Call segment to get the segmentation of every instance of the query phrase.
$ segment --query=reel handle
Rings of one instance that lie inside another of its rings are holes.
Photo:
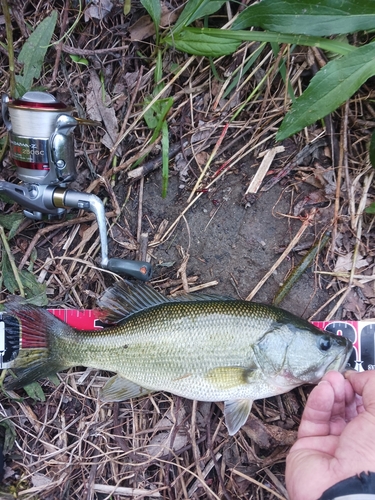
[[[143,281],[147,281],[151,279],[152,273],[152,269],[151,264],[147,262],[128,260],[129,259],[109,258],[107,265],[107,269],[120,275],[125,274],[129,275],[135,278]]]
[[[57,208],[77,208],[90,211],[95,214],[97,220],[100,238],[102,259],[100,264],[103,268],[119,274],[127,274],[141,280],[146,281],[151,278],[152,270],[151,266],[148,262],[134,261],[126,259],[112,258],[108,259],[108,244],[106,228],[106,220],[104,208],[102,201],[95,194],[83,193],[68,189],[56,188],[53,193],[53,205]]]

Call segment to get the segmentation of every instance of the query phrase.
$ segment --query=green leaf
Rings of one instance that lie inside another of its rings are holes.
[[[13,213],[11,214],[0,214],[0,225],[9,230],[8,237],[7,235],[7,240],[9,240],[13,238],[16,233],[17,230],[20,225],[25,218],[23,214],[17,213]]]
[[[33,383],[24,386],[24,389],[28,396],[35,400],[35,401],[39,401],[44,402],[46,399],[44,392],[41,386],[38,382],[31,382]]]
[[[154,24],[156,32],[156,37],[158,40],[159,32],[159,28],[161,17],[161,8],[160,1],[158,0],[141,0],[141,2],[144,7],[147,11],[151,18]]]
[[[16,432],[15,427],[11,419],[2,415],[1,416],[0,426],[3,428],[3,435],[4,433],[3,442],[3,454],[5,455],[9,453],[12,449],[16,438]]]
[[[162,127],[162,123],[165,119],[170,109],[173,104],[173,97],[168,97],[170,98],[160,99],[155,102],[149,110],[144,113],[144,118],[148,127],[152,130],[155,129],[157,137]],[[145,107],[152,100],[148,96],[145,100]],[[155,133],[153,136],[153,140],[155,140]]]
[[[285,58],[284,58],[279,61],[279,72],[281,76],[288,91],[289,96],[292,102],[294,102],[296,98],[294,92],[293,87],[287,74],[287,71],[285,63]],[[276,58],[277,58],[280,52],[280,45],[273,42],[270,43],[271,47],[274,54]]]
[[[155,80],[156,85],[153,91],[153,96],[157,95],[162,89],[164,85],[162,81],[163,73],[163,65],[162,54],[160,50],[158,50],[156,60],[154,75],[154,82]]]
[[[166,43],[173,46],[178,50],[194,55],[210,57],[219,57],[223,55],[229,55],[235,52],[240,45],[241,41],[233,39],[226,39],[218,35],[213,35],[200,32],[191,31],[192,29],[187,28],[177,34],[166,38]]]
[[[144,114],[144,118],[149,128],[153,130],[153,133],[151,138],[151,142],[154,142],[161,132],[162,136],[161,142],[162,146],[162,198],[166,196],[168,184],[169,166],[169,137],[168,124],[166,118],[173,104],[173,100],[172,96],[167,98],[157,100],[148,111]],[[145,99],[145,106],[150,102],[151,97]]]
[[[23,75],[17,75],[16,78],[17,84],[26,90],[30,90],[34,79],[38,79],[40,76],[46,52],[54,31],[58,15],[57,11],[53,11],[51,15],[43,20],[29,37],[23,46],[18,57],[18,62],[24,65],[23,70]]]
[[[375,168],[375,131],[373,131],[370,142],[369,151],[369,156],[370,162],[373,168]]]
[[[335,34],[346,34],[375,28],[375,2],[371,0],[322,0],[318,2],[314,0],[264,0],[245,9],[233,23],[232,29],[237,30],[256,26],[268,30],[283,33],[290,33],[320,36],[329,36]]]
[[[70,57],[72,61],[78,64],[79,64],[83,65],[87,67],[89,66],[89,62],[87,59],[80,56],[71,54]]]
[[[26,296],[29,302],[40,306],[44,306],[48,304],[48,300],[46,294],[46,285],[39,283],[33,274],[26,270],[18,271],[21,282],[24,287]],[[13,294],[20,290],[19,289],[17,282],[14,276],[12,268],[10,264],[9,259],[4,251],[2,262],[2,275],[4,286]]]
[[[60,380],[57,375],[58,374],[50,374],[52,375],[48,375],[48,379],[56,386],[59,386],[60,384]]]
[[[17,80],[21,79],[23,78],[19,75],[16,75],[16,94],[18,96],[23,96],[30,88],[28,89],[25,87],[20,83]]]
[[[332,112],[352,96],[365,81],[375,74],[375,43],[356,48],[352,53],[339,59],[331,61],[318,72],[312,79],[308,87],[292,106],[291,110],[287,114],[284,119],[277,134],[276,139],[280,141],[288,137]]]
[[[287,34],[255,31],[235,31],[222,29],[208,28],[184,28],[181,32],[167,37],[164,41],[179,50],[195,55],[211,57],[218,57],[224,55],[228,55],[236,51],[240,43],[246,41],[274,42],[280,44],[285,43],[299,45],[314,46],[333,53],[343,55],[351,53],[356,48],[344,42],[313,36]]]
[[[375,214],[375,202],[374,202],[368,206],[364,211],[367,213],[371,214]]]
[[[129,14],[131,10],[131,0],[124,0],[123,13],[125,16]]]
[[[153,106],[147,110],[144,114],[144,116],[143,116],[148,127],[151,130],[155,129],[158,123],[158,119],[154,109],[154,106]],[[145,105],[147,105],[150,100],[147,101],[145,98]]]
[[[196,20],[203,17],[210,15],[215,12],[219,10],[226,0],[189,0],[186,5],[178,19],[173,28],[173,33],[176,33]]]

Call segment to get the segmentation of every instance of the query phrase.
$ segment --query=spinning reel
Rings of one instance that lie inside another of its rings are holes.
[[[108,246],[105,213],[103,203],[97,195],[67,189],[67,184],[76,178],[73,130],[78,124],[98,124],[92,121],[72,117],[73,109],[58,101],[49,93],[37,91],[28,91],[21,99],[11,100],[6,94],[2,99],[2,116],[9,133],[11,161],[16,168],[17,177],[22,181],[19,185],[0,180],[0,194],[4,193],[24,208],[24,214],[31,219],[41,220],[45,214],[49,219],[62,217],[68,208],[77,208],[93,212],[98,224],[101,247],[101,267],[120,274],[126,274],[145,281],[150,279],[152,270],[149,263],[108,257]]]

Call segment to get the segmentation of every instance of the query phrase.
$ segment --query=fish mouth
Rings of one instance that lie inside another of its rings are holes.
[[[332,362],[327,365],[326,371],[334,370],[342,373],[342,372],[346,371],[348,364],[349,359],[352,352],[353,347],[353,343],[348,339],[346,337],[342,337],[346,339],[346,346],[344,352],[337,356]]]

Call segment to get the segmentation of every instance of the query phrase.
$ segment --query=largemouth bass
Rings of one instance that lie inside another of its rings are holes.
[[[137,285],[122,281],[105,291],[98,304],[106,313],[107,320],[116,325],[96,331],[80,331],[64,323],[42,308],[28,304],[12,296],[6,304],[6,313],[16,317],[21,325],[22,337],[22,348],[14,362],[14,370],[17,377],[6,384],[9,389],[18,388],[56,372],[75,366],[83,366],[116,372],[101,391],[100,398],[105,401],[119,401],[157,391],[166,391],[186,398],[214,402],[224,401],[224,415],[229,434],[234,435],[247,420],[253,400],[282,394],[304,383],[317,383],[328,370],[344,370],[352,349],[352,344],[348,339],[321,331],[311,324],[284,310],[261,304],[208,295],[167,298],[145,285]]]

